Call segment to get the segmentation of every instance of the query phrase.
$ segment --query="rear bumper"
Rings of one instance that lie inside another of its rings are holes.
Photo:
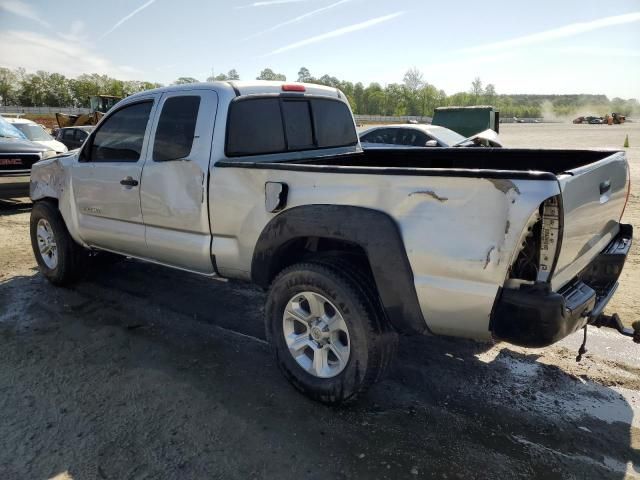
[[[6,173],[0,172],[0,198],[22,197],[29,196],[30,184],[30,176],[28,171],[24,172],[14,173]]]
[[[491,329],[495,337],[513,344],[528,347],[543,347],[554,343],[597,319],[603,311],[618,286],[618,280],[632,244],[633,229],[631,225],[621,224],[619,233],[607,246],[579,275],[557,292],[551,291],[549,284],[538,284],[531,286],[523,286],[518,290],[504,289],[496,303],[492,314]]]

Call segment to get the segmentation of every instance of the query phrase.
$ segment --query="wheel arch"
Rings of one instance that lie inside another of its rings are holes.
[[[59,207],[59,202],[58,198],[49,196],[43,196],[33,201],[34,205],[38,203],[48,203],[55,207],[57,210]]]
[[[254,283],[267,288],[275,276],[284,268],[300,260],[311,258],[314,254],[330,252],[353,255],[362,266],[369,269],[372,275],[387,318],[398,332],[410,334],[423,334],[429,332],[419,304],[413,274],[398,225],[388,214],[377,210],[362,207],[331,205],[309,205],[290,208],[275,217],[264,227],[255,246],[251,269],[251,276]]]

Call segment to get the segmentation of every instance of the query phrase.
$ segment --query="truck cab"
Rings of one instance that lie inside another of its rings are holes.
[[[214,197],[224,195],[222,188],[209,188],[210,170],[217,161],[232,157],[250,159],[259,151],[261,157],[302,158],[317,155],[319,147],[326,155],[354,152],[358,145],[357,138],[349,138],[346,145],[332,145],[332,136],[342,143],[341,132],[311,131],[310,102],[328,101],[341,109],[343,122],[353,128],[352,114],[344,97],[335,89],[319,86],[305,87],[305,92],[284,89],[280,82],[248,83],[235,82],[189,85],[149,91],[130,96],[118,103],[97,126],[78,153],[69,159],[67,174],[72,180],[72,198],[63,203],[63,215],[75,224],[71,229],[78,241],[85,245],[131,256],[207,275],[214,275],[211,228]],[[329,115],[334,112],[317,107],[317,114]],[[280,108],[284,111],[287,121],[283,132]],[[332,125],[323,119],[321,125]],[[271,121],[276,115],[279,123]],[[230,150],[225,151],[227,140]]]

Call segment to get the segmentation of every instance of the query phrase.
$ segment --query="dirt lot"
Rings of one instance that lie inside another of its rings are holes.
[[[545,350],[526,350],[501,344],[492,346],[439,338],[406,338],[401,341],[400,355],[389,378],[349,408],[331,409],[312,402],[296,393],[278,372],[263,339],[262,312],[263,293],[247,285],[217,282],[128,260],[109,266],[72,289],[53,288],[36,272],[28,237],[29,204],[5,202],[0,213],[0,475],[4,479],[44,479],[54,477],[80,479],[239,478],[344,478],[640,478],[640,347],[615,334],[591,329],[588,353],[582,363],[575,363],[580,334]],[[640,123],[621,126],[503,125],[503,141],[512,146],[620,147],[629,132],[634,183],[640,186]],[[628,320],[639,318],[640,252],[635,246],[612,306]],[[637,188],[625,216],[640,229]]]

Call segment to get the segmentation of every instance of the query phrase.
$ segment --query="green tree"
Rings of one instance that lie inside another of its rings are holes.
[[[21,90],[19,96],[20,104],[24,106],[47,106],[47,100],[51,100],[49,79],[51,75],[47,72],[43,71],[39,71],[34,74],[27,74],[21,83]]]
[[[298,76],[297,81],[300,82],[304,82],[308,83],[313,81],[314,80],[310,73],[310,71],[305,67],[301,67],[298,73]]]
[[[282,81],[286,81],[286,76],[283,74],[275,73],[272,69],[268,68],[264,68],[266,69],[263,69],[258,77],[255,78],[258,80],[269,80]]]
[[[77,78],[70,81],[70,88],[75,106],[89,107],[89,98],[93,95],[98,95],[100,92],[100,88],[98,85],[90,75],[82,75]]]
[[[172,84],[176,85],[187,84],[194,83],[199,83],[199,80],[195,78],[191,77],[180,77]]]
[[[403,82],[406,88],[413,92],[416,92],[423,87],[425,83],[423,75],[421,71],[414,67],[409,69],[405,74],[403,78]]]
[[[317,80],[317,83],[327,86],[337,88],[339,88],[340,84],[340,80],[336,77],[325,74]]]
[[[492,84],[487,84],[484,90],[484,102],[490,105],[494,104],[496,100],[496,93],[495,86]]]
[[[62,107],[70,105],[72,102],[71,90],[67,78],[63,75],[56,73],[46,74],[43,78],[44,90],[45,88],[44,97],[44,103],[49,106],[53,106]]]
[[[355,113],[362,113],[364,110],[364,102],[363,104],[364,96],[364,88],[363,83],[359,82],[355,84],[353,96],[354,96],[354,102],[352,103],[352,107]]]
[[[15,101],[15,97],[18,92],[18,75],[13,71],[7,68],[0,67],[0,99],[5,106]]]
[[[435,86],[426,83],[420,90],[417,95],[419,100],[419,114],[422,116],[432,116],[435,108],[441,106],[446,97],[442,91],[442,96]]]
[[[414,68],[407,71],[401,84],[391,84],[383,88],[375,82],[366,87],[360,82],[354,84],[326,73],[320,78],[312,77],[308,69],[303,66],[298,73],[298,80],[330,86],[339,89],[345,94],[355,113],[378,115],[432,115],[435,108],[446,105],[465,106],[475,105],[480,102],[492,104],[499,108],[503,117],[539,117],[550,112],[558,116],[570,116],[588,113],[601,114],[615,112],[625,115],[640,115],[640,104],[637,99],[625,99],[617,97],[610,100],[604,95],[579,94],[545,95],[520,94],[506,95],[497,94],[494,85],[488,83],[484,89],[480,78],[475,78],[469,91],[455,93],[449,96],[443,91],[425,82],[421,72]],[[29,74],[22,68],[12,70],[0,67],[0,91],[1,103],[28,106],[89,106],[89,97],[101,94],[123,96],[163,86],[159,83],[132,80],[126,81],[95,73],[83,74],[72,80],[60,74],[41,71]],[[266,67],[257,79],[286,80],[285,76]],[[239,80],[238,72],[233,69],[225,74],[213,75],[208,79]],[[194,77],[180,77],[175,84],[198,82]]]
[[[238,80],[241,78],[240,77],[236,69],[230,69],[226,74],[222,73],[214,76],[214,75],[211,76],[206,79],[207,82],[220,81]]]
[[[477,104],[479,100],[483,93],[483,84],[480,78],[476,77],[472,82],[471,93],[473,97],[473,104]]]

